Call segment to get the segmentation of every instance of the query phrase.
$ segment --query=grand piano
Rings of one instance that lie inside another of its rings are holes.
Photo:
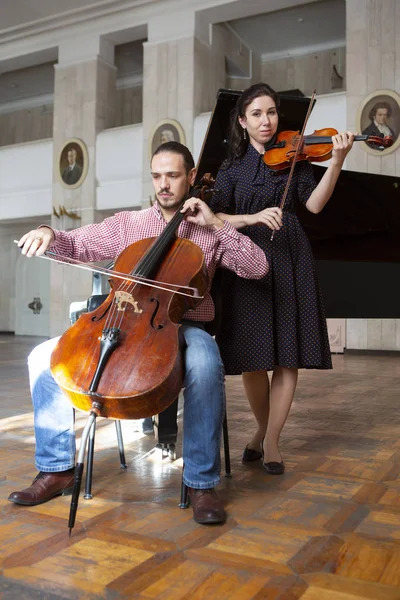
[[[342,170],[330,201],[318,216],[311,213],[300,204],[297,208],[297,213],[311,244],[324,299],[327,318],[400,318],[400,178],[381,175]],[[240,92],[221,89],[218,94],[203,145],[198,166],[197,183],[206,172],[215,176],[227,153],[227,143],[230,121],[230,116]],[[309,103],[309,98],[284,93],[280,95],[280,129],[285,130],[301,130]],[[313,165],[315,178],[319,182],[327,167]]]

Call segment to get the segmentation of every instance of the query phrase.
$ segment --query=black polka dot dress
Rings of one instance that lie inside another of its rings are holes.
[[[217,339],[227,374],[232,375],[250,371],[271,370],[276,366],[300,368],[331,369],[332,365],[326,324],[321,293],[315,271],[311,247],[295,213],[295,205],[298,200],[305,204],[316,185],[311,166],[306,162],[300,162],[296,167],[284,209],[283,227],[275,233],[271,242],[271,230],[265,226],[258,225],[242,228],[241,232],[248,236],[265,251],[270,267],[268,275],[261,281],[243,279],[228,271],[223,271],[222,284],[222,317]],[[228,169],[220,169],[215,182],[215,189],[211,204],[212,211],[236,214],[254,214],[268,207],[279,206],[288,176],[288,170],[273,173],[264,163],[263,158],[250,143],[243,158],[234,162]]]

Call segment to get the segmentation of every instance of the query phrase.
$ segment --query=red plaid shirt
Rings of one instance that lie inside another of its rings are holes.
[[[128,211],[120,212],[98,224],[87,225],[71,231],[66,232],[53,229],[55,240],[50,249],[58,254],[85,262],[115,260],[126,247],[144,238],[159,236],[167,225],[157,203],[150,208],[138,211]],[[249,279],[260,279],[268,273],[268,265],[265,253],[246,236],[239,232],[226,221],[223,228],[216,230],[191,223],[184,220],[179,227],[177,236],[189,239],[200,247],[204,254],[209,277],[209,287],[203,300],[196,309],[186,312],[184,318],[202,322],[211,321],[214,317],[214,306],[209,290],[216,268],[221,267],[232,270],[241,277]]]

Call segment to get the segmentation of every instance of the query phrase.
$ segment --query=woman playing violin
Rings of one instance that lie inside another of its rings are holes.
[[[283,474],[284,465],[279,448],[279,438],[289,412],[296,387],[299,368],[332,369],[329,344],[321,294],[315,272],[310,244],[295,214],[295,202],[300,201],[311,213],[319,213],[330,198],[346,156],[353,144],[354,135],[348,131],[332,137],[333,149],[331,162],[319,184],[314,181],[311,165],[305,160],[296,164],[283,212],[279,207],[288,177],[288,170],[274,172],[263,162],[264,151],[274,143],[279,124],[279,97],[267,84],[259,83],[245,90],[239,98],[232,119],[228,157],[217,175],[211,207],[214,212],[247,235],[264,250],[270,265],[270,273],[261,281],[248,281],[229,273],[224,273],[221,328],[217,339],[227,374],[242,374],[244,388],[258,426],[244,450],[243,462],[263,459],[264,470],[272,474]],[[271,383],[267,371],[272,371]]]

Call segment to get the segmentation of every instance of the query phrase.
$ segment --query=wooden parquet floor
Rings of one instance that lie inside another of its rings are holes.
[[[0,335],[1,417],[0,532],[0,598],[5,599],[144,599],[315,600],[400,599],[400,357],[394,356],[335,355],[333,372],[301,371],[295,402],[282,437],[281,447],[287,470],[283,477],[267,476],[260,464],[242,466],[240,458],[254,425],[244,400],[240,377],[227,378],[228,413],[233,479],[223,478],[219,491],[230,517],[224,526],[205,527],[193,523],[191,510],[178,509],[182,459],[172,462],[152,452],[154,440],[141,434],[134,422],[122,422],[128,469],[120,470],[114,424],[99,419],[96,443],[92,501],[81,498],[72,538],[68,537],[69,498],[58,498],[37,507],[18,507],[6,501],[9,493],[29,485],[35,473],[33,462],[33,418],[27,381],[26,356],[39,339]],[[80,432],[87,418],[79,414],[76,428]]]

